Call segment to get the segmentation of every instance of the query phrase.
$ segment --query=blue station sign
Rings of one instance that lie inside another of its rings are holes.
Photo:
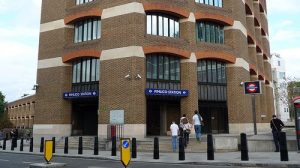
[[[63,93],[63,98],[68,99],[77,98],[81,98],[94,97],[98,97],[99,94],[98,91],[87,91],[85,92],[67,92]]]
[[[189,95],[189,91],[187,90],[175,90],[159,89],[151,89],[147,88],[145,91],[145,94],[148,95],[154,95],[169,96],[174,96],[185,97]]]

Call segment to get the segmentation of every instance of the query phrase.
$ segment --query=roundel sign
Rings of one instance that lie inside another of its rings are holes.
[[[252,82],[245,82],[244,84],[245,94],[261,94],[261,86],[260,81],[254,81]]]

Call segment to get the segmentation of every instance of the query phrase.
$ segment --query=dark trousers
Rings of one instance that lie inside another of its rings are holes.
[[[272,130],[274,144],[275,144],[276,151],[279,151],[279,133],[281,133],[275,130]]]
[[[184,146],[187,147],[187,145],[189,142],[189,135],[184,129],[183,133],[184,141]]]

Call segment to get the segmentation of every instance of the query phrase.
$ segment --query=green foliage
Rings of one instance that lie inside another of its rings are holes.
[[[5,101],[5,97],[0,90],[0,130],[2,130],[4,128],[12,128],[13,126],[13,125],[8,119],[8,115],[6,110],[5,112],[5,107],[6,103]]]
[[[0,90],[0,118],[1,120],[4,114],[5,108],[6,101],[5,103],[5,97]]]
[[[290,117],[294,119],[294,114],[295,116],[294,109],[294,105],[292,103],[293,98],[299,96],[300,96],[300,89],[299,91],[300,85],[300,81],[292,81],[288,82],[287,90],[288,92],[288,98],[290,113]]]

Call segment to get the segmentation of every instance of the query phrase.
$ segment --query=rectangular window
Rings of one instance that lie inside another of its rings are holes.
[[[152,35],[157,35],[157,16],[156,15],[152,15]]]
[[[91,73],[91,68],[90,70],[91,66],[90,68],[91,62],[90,58],[89,60],[88,58],[86,61],[86,82],[90,82],[91,81],[90,77]]]
[[[169,32],[168,34],[169,30],[169,23],[168,18],[165,17],[164,20],[164,36],[168,37],[169,36]]]
[[[96,59],[92,59],[92,63],[91,74],[91,81],[96,81]]]
[[[180,35],[179,26],[179,22],[175,22],[175,37],[177,37],[177,39]]]
[[[92,40],[92,20],[90,19],[88,20],[87,29],[88,29],[87,32],[88,38],[87,39],[88,41]]]
[[[164,65],[164,57],[163,56],[159,56],[159,66],[158,67],[159,79],[164,79],[164,67],[163,69]]]
[[[158,73],[157,68],[158,70],[157,56],[153,56],[151,57],[152,59],[152,68],[153,66],[152,73],[152,79],[157,79],[157,71]]]
[[[169,79],[170,75],[169,68],[170,70],[169,63],[169,57],[165,57],[164,60],[164,80],[169,80],[170,78]]]
[[[175,24],[173,19],[169,19],[170,23],[169,26],[170,24],[170,31],[169,29],[170,33],[170,37],[175,37],[175,33],[174,35],[175,31],[174,33],[175,28]]]
[[[101,38],[101,22],[99,19],[97,22],[97,39]]]
[[[86,19],[83,23],[83,28],[84,26],[83,31],[83,41],[87,41],[88,31],[88,25]]]
[[[159,36],[163,36],[163,17],[161,16],[159,16],[158,20],[159,18],[158,23],[159,27],[158,25],[159,29],[158,31],[160,32],[158,34]]]
[[[151,32],[152,26],[152,21],[151,17],[153,17],[151,15],[147,15],[147,34],[152,34],[152,30]]]

